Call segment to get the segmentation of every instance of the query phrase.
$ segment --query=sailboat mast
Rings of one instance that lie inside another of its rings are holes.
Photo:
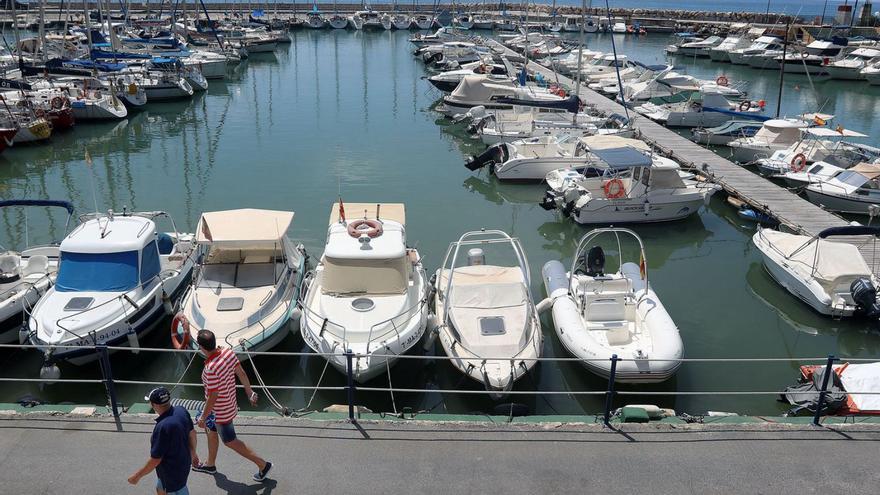
[[[40,0],[39,7],[39,43],[41,58],[41,60],[44,64],[47,59],[46,50],[45,27],[45,11],[44,7],[45,3],[45,0]],[[13,2],[16,0],[12,0]]]
[[[580,27],[580,43],[578,51],[578,57],[576,75],[575,95],[580,99],[580,90],[582,74],[583,56],[583,47],[585,43],[586,6],[586,0],[582,0],[582,13]],[[577,119],[577,113],[575,113],[572,118],[572,124],[575,124]]]

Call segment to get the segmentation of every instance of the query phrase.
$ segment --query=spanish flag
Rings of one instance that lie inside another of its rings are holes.
[[[340,220],[341,222],[345,222],[345,217],[344,206],[343,201],[340,194],[339,199],[339,214]]]
[[[818,116],[814,116],[813,123],[818,126],[822,126],[826,125],[826,121],[825,120]]]
[[[640,255],[640,259],[639,266],[641,279],[644,280],[646,279],[646,262],[643,251]]]
[[[838,125],[835,130],[837,132],[841,134],[843,134],[844,130],[843,126],[839,124]]]

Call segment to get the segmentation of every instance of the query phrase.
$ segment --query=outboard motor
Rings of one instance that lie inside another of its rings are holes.
[[[871,318],[876,318],[880,317],[880,305],[877,301],[877,290],[869,278],[862,277],[853,281],[850,287],[851,294],[857,308],[856,313]]]
[[[605,258],[604,252],[601,246],[594,246],[588,251],[585,263],[586,271],[587,269],[586,275],[594,277],[599,276],[604,276]]]
[[[503,143],[501,144],[493,145],[480,155],[472,156],[465,162],[465,167],[472,171],[474,171],[488,165],[505,162],[507,159],[507,148]]]
[[[540,207],[548,211],[553,210],[557,208],[556,197],[555,193],[551,190],[546,190],[544,196],[539,204]]]

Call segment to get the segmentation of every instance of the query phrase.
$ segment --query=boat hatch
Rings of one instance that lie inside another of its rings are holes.
[[[361,297],[353,300],[351,304],[352,308],[356,311],[362,312],[366,312],[372,310],[375,306],[374,300],[365,297]]]
[[[91,297],[75,297],[70,299],[64,307],[64,311],[82,311],[87,309],[91,306],[95,299]]]
[[[220,298],[217,305],[217,311],[240,311],[243,307],[244,301],[244,297],[228,297],[224,298]]]
[[[479,322],[481,334],[485,336],[492,335],[502,335],[506,333],[506,329],[504,323],[504,317],[485,317],[479,318]]]

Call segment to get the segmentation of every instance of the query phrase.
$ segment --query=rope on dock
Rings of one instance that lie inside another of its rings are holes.
[[[255,377],[260,387],[266,395],[267,399],[274,409],[275,408],[277,413],[282,416],[289,416],[290,412],[288,408],[284,406],[278,401],[275,398],[265,384],[247,348],[243,340],[242,345],[242,351],[246,354],[254,372]]]

